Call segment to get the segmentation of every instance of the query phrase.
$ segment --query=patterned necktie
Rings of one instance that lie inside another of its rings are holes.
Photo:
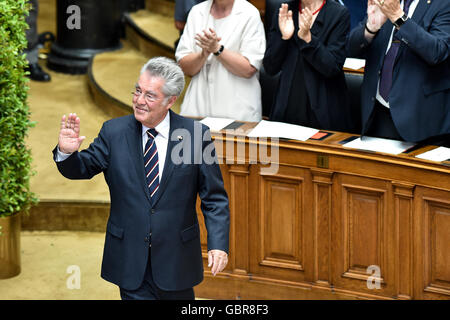
[[[148,135],[148,140],[145,146],[144,159],[146,179],[147,185],[149,189],[150,195],[153,200],[156,193],[159,188],[159,165],[158,154],[155,139],[158,133],[155,129],[150,129],[146,131]]]
[[[382,68],[380,79],[380,83],[379,90],[380,94],[387,103],[389,100],[389,95],[392,84],[392,79],[394,62],[400,46],[400,41],[395,39],[395,35],[397,31],[395,27],[394,32],[392,38],[392,42],[390,48],[385,56]],[[411,4],[414,0],[404,0],[404,11],[407,16]]]

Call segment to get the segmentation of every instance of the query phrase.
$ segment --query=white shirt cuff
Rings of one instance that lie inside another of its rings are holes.
[[[55,161],[57,162],[61,162],[67,159],[72,153],[65,153],[60,151],[59,146],[57,148],[57,152]]]

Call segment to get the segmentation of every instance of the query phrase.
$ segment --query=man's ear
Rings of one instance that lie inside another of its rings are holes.
[[[173,105],[177,99],[179,97],[175,96],[171,96],[168,100],[166,108],[167,108],[168,111]]]

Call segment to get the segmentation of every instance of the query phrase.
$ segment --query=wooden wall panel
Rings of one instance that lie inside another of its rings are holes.
[[[313,180],[314,192],[314,236],[314,280],[317,285],[330,287],[331,277],[331,248],[332,244],[331,239],[331,220],[332,198],[332,181],[333,173],[329,171],[316,169],[311,170]]]
[[[390,208],[390,201],[389,184],[385,181],[341,174],[335,186],[338,190],[335,206],[335,216],[338,221],[333,221],[338,227],[334,229],[337,246],[333,254],[336,266],[334,280],[336,287],[361,291],[377,295],[393,295],[394,283],[387,283],[394,278],[389,274],[393,271],[389,267],[389,262],[392,262],[392,253],[388,247],[388,238],[392,228],[388,215]],[[370,287],[366,280],[372,280],[375,275],[370,267],[379,271],[379,277],[372,282],[378,281],[380,284],[379,289]]]
[[[401,299],[412,299],[413,293],[413,210],[413,198],[414,186],[409,184],[393,182],[394,189],[396,228],[395,236],[394,240],[396,244],[396,263],[394,264],[396,267],[396,275],[397,297]]]
[[[305,235],[305,227],[313,215],[310,209],[311,199],[306,197],[310,190],[304,179],[310,181],[310,176],[307,170],[285,166],[280,166],[278,173],[273,175],[260,174],[259,186],[260,190],[260,206],[258,214],[256,233],[257,244],[252,251],[257,252],[251,258],[251,273],[274,277],[281,280],[289,279],[295,281],[305,281],[305,261],[311,261],[310,256],[312,252],[311,247],[307,241],[312,234],[310,229]],[[312,268],[308,270],[312,275]]]
[[[415,219],[417,236],[415,239],[416,258],[415,262],[416,272],[416,296],[426,299],[431,299],[442,298],[446,296],[450,298],[450,224],[450,192],[430,189],[421,187],[417,189],[416,204],[418,208]]]
[[[230,252],[234,252],[230,256],[231,267],[234,273],[242,275],[247,275],[249,267],[249,257],[248,216],[249,196],[248,198],[249,183],[248,179],[249,173],[249,165],[231,165],[229,170],[230,178],[230,191],[229,195],[230,201]]]

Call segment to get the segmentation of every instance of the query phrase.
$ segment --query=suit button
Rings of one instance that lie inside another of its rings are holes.
[[[155,213],[155,209],[151,209],[151,213],[154,214]]]

